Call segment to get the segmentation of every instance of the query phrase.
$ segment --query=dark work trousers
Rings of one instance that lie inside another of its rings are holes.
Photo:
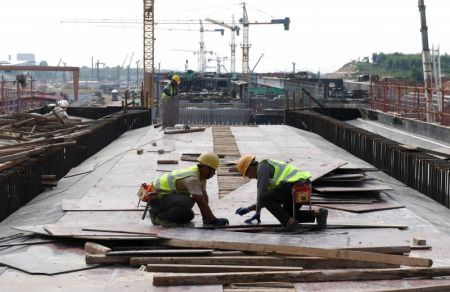
[[[261,194],[261,201],[262,207],[265,207],[273,216],[277,218],[280,223],[284,225],[293,215],[293,203],[292,186],[288,184],[289,185],[282,185],[275,188],[267,191]],[[310,210],[300,211],[302,204],[296,204],[296,219],[300,222],[314,222],[315,220],[314,211]]]
[[[161,219],[166,221],[178,223],[187,223],[191,221],[195,216],[192,210],[195,202],[189,195],[181,194],[168,194],[156,198],[150,201],[151,210],[156,212]]]

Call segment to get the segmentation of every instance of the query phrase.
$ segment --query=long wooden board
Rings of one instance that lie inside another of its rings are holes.
[[[288,271],[303,270],[303,267],[275,266],[247,266],[225,265],[203,265],[181,264],[148,264],[146,270],[150,272],[167,272],[180,273],[178,272],[187,273],[209,273],[232,272],[240,272],[263,271]]]
[[[158,237],[161,238],[170,239],[165,243],[172,246],[203,248],[212,248],[230,250],[248,251],[300,256],[314,256],[319,257],[350,260],[399,265],[410,266],[428,267],[432,265],[432,260],[423,258],[414,258],[406,256],[373,253],[338,249],[331,249],[310,247],[306,247],[295,245],[290,245],[282,240],[282,236],[264,238],[262,235],[257,239],[254,234],[226,232],[227,231],[205,230],[188,230],[178,229],[176,230],[169,230],[161,232]]]
[[[350,185],[345,185],[341,186],[337,185],[323,186],[313,186],[314,189],[318,191],[323,193],[328,192],[346,192],[344,193],[353,192],[370,192],[374,191],[393,190],[393,188],[389,186],[381,184],[375,181],[371,180],[366,180],[361,182],[353,183]]]
[[[441,267],[439,268],[412,268],[390,269],[360,269],[342,270],[312,271],[278,272],[251,272],[229,273],[215,273],[193,274],[155,274],[153,280],[153,285],[160,286],[193,285],[222,284],[258,282],[317,282],[365,280],[382,280],[397,279],[419,277],[427,277],[450,276],[450,267]]]
[[[293,257],[271,256],[201,256],[191,257],[187,256],[179,257],[173,257],[166,256],[162,257],[130,257],[130,266],[138,266],[150,264],[172,264],[185,265],[189,264],[198,265],[229,265],[252,266],[285,266],[302,267],[306,269],[325,269],[348,268],[390,268],[399,267],[399,266],[383,264],[352,261],[329,259],[314,257]]]

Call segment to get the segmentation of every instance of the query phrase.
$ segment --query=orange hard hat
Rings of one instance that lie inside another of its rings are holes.
[[[248,154],[250,155],[245,155],[240,158],[237,162],[236,166],[238,171],[239,171],[244,177],[247,171],[247,170],[251,163],[256,157],[257,156],[253,155]]]

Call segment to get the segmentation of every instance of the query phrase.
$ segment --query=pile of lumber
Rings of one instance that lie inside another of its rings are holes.
[[[450,267],[432,267],[432,261],[424,258],[409,257],[410,246],[363,247],[340,249],[305,247],[286,244],[279,244],[256,242],[250,242],[246,236],[232,237],[226,232],[185,229],[164,229],[157,235],[160,240],[151,245],[139,246],[117,246],[109,247],[91,242],[86,243],[85,248],[86,264],[120,264],[138,268],[153,273],[153,286],[203,285],[221,284],[231,288],[243,285],[250,285],[256,289],[266,287],[266,282],[294,283],[299,282],[322,282],[335,281],[400,279],[414,277],[437,277],[450,275]]]
[[[69,118],[65,112],[58,108],[45,115],[30,113],[16,113],[9,115],[0,117],[0,171],[21,163],[31,157],[39,155],[52,148],[72,145],[76,144],[76,137],[89,133],[95,125],[105,122],[107,120],[95,121],[86,121],[84,122],[80,119]],[[46,177],[45,181],[50,181]]]

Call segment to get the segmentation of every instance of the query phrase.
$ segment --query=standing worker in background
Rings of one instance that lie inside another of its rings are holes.
[[[178,87],[181,82],[180,75],[173,75],[169,83],[164,86],[162,96],[160,109],[161,109],[162,128],[170,127],[172,127],[179,122],[179,106]]]
[[[302,205],[294,203],[293,187],[298,184],[305,186],[310,190],[310,173],[306,171],[301,171],[294,166],[277,160],[268,159],[257,162],[254,155],[245,155],[240,158],[237,163],[237,170],[244,176],[257,179],[257,203],[246,208],[240,208],[236,210],[236,214],[243,215],[251,211],[256,211],[254,215],[249,219],[244,222],[251,223],[256,219],[260,224],[260,211],[264,206],[274,216],[275,216],[282,225],[278,230],[282,232],[290,232],[299,228],[299,222],[312,222],[317,221],[318,230],[326,228],[328,210],[322,208],[318,210],[299,211]]]
[[[219,157],[214,153],[210,152],[206,152],[197,157],[198,164],[184,169],[173,171],[158,178],[153,181],[147,190],[148,193],[157,193],[156,197],[143,199],[149,202],[150,206],[150,215],[153,225],[174,226],[190,222],[195,217],[192,208],[196,202],[203,218],[203,224],[219,226],[228,225],[229,221],[225,218],[216,218],[209,207],[209,199],[206,190],[206,181],[214,176],[219,164]]]

